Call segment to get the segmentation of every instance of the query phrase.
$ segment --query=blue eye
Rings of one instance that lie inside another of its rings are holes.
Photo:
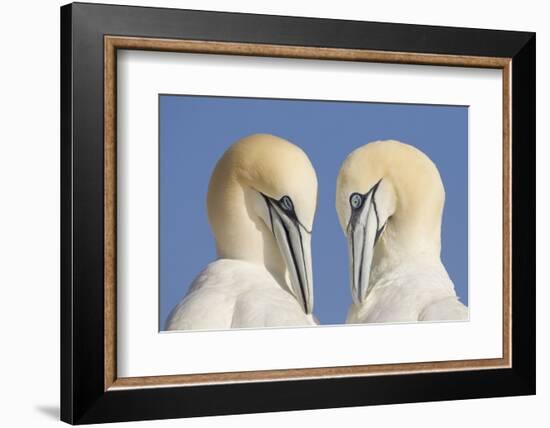
[[[289,196],[284,195],[280,200],[280,204],[282,208],[286,211],[292,211],[293,209],[293,205],[292,201]]]
[[[358,208],[362,205],[363,201],[363,196],[358,193],[353,193],[350,197],[350,204],[353,209],[357,209]]]

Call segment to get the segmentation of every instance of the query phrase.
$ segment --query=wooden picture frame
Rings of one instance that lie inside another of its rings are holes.
[[[61,419],[72,424],[335,407],[530,394],[535,392],[535,52],[535,34],[529,33],[240,14],[84,4],[76,3],[61,8],[61,169],[62,214],[61,309]],[[371,62],[490,68],[503,70],[503,295],[503,358],[413,363],[123,378],[116,373],[116,51],[120,49]]]

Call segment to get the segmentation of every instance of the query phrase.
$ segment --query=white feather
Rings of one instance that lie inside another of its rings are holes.
[[[295,297],[283,288],[263,266],[241,260],[221,259],[208,265],[193,282],[186,296],[172,311],[166,323],[166,330],[215,329],[275,327],[316,325],[312,316],[305,314]]]
[[[417,322],[416,321],[464,320],[468,319],[468,309],[458,300],[453,284],[441,262],[422,262],[417,260],[409,263],[403,262],[399,266],[389,267],[383,271],[378,271],[367,300],[361,305],[352,305],[348,313],[347,323]]]

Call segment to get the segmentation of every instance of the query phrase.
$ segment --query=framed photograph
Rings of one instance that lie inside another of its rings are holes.
[[[61,223],[61,420],[75,424],[535,394],[535,37],[533,33],[75,3],[61,8]]]

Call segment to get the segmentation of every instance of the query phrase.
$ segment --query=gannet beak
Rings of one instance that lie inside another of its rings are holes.
[[[371,267],[373,257],[374,247],[385,226],[380,224],[380,220],[378,214],[374,197],[378,186],[378,182],[366,195],[359,195],[363,198],[360,206],[353,210],[347,229],[347,233],[349,253],[350,284],[352,297],[355,304],[359,304],[365,301],[369,291],[369,283]]]
[[[278,202],[264,195],[270,213],[271,227],[273,233],[280,251],[283,256],[289,273],[292,291],[306,314],[311,314],[313,306],[313,292],[311,250],[311,232],[306,229],[297,218],[293,210],[289,212],[282,209]]]

